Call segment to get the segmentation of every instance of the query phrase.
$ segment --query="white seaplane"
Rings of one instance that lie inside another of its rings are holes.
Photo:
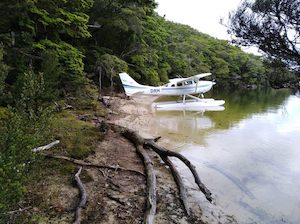
[[[131,96],[137,94],[145,95],[166,96],[182,96],[182,101],[174,101],[162,102],[153,104],[153,107],[157,109],[168,110],[178,110],[182,109],[191,110],[196,110],[200,109],[204,107],[213,110],[222,110],[223,107],[219,107],[226,102],[223,100],[216,100],[209,98],[204,98],[203,94],[211,90],[212,86],[217,83],[210,81],[205,81],[200,79],[211,75],[211,73],[204,73],[196,75],[186,78],[178,78],[170,79],[168,83],[162,86],[157,87],[153,86],[142,85],[138,83],[131,77],[126,73],[124,72],[119,74],[123,87],[127,96]],[[200,96],[192,96],[196,94]]]

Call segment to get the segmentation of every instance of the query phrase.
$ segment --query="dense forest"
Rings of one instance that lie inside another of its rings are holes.
[[[157,85],[167,82],[169,78],[180,76],[185,77],[204,72],[212,72],[219,86],[230,88],[250,88],[272,86],[281,88],[283,84],[295,82],[297,78],[295,73],[286,69],[281,62],[269,58],[246,53],[224,40],[219,40],[195,30],[188,26],[169,22],[155,13],[156,1],[113,0],[27,0],[23,1],[9,0],[1,0],[0,5],[0,145],[0,217],[21,199],[26,191],[25,184],[28,179],[26,173],[28,173],[37,159],[30,149],[44,143],[51,135],[49,127],[50,118],[65,104],[71,105],[77,109],[96,108],[96,95],[104,88],[120,90],[118,72],[126,71],[141,83]]]

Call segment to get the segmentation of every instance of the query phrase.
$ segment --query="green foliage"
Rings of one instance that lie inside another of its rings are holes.
[[[90,83],[86,83],[84,86],[83,84],[81,89],[77,88],[75,92],[73,93],[73,97],[68,98],[67,97],[66,102],[71,105],[75,108],[81,110],[89,109],[92,110],[96,110],[97,106],[98,106],[99,102],[97,102],[97,90],[95,86]]]
[[[12,114],[9,118],[10,122],[5,123],[5,128],[1,130],[0,141],[0,175],[0,214],[4,213],[8,208],[18,202],[22,196],[25,190],[22,184],[26,170],[28,165],[29,159],[32,159],[31,147],[33,142],[24,129],[24,124],[22,120],[22,116],[16,114]]]
[[[100,64],[102,65],[103,69],[109,73],[110,73],[114,76],[115,76],[119,73],[123,71],[127,71],[128,67],[127,68],[127,63],[121,59],[114,55],[106,54],[105,54],[101,56],[99,60],[100,60]]]
[[[85,82],[84,72],[83,55],[76,47],[75,42],[82,38],[87,38],[91,36],[87,25],[89,17],[86,13],[93,4],[93,0],[68,0],[62,1],[56,0],[52,1],[40,0],[28,0],[19,2],[5,0],[0,2],[1,10],[1,18],[0,23],[1,27],[0,38],[6,52],[5,63],[11,68],[7,79],[6,80],[8,94],[18,95],[23,74],[30,68],[36,72],[43,72],[45,76],[45,99],[52,100],[64,94],[71,94],[78,89],[82,88],[81,84]]]
[[[91,44],[101,46],[107,49],[111,49],[113,55],[126,55],[138,47],[137,40],[139,40],[139,35],[141,34],[143,26],[143,20],[145,16],[152,13],[154,9],[154,1],[135,1],[131,0],[127,1],[119,0],[114,1],[106,0],[95,0],[93,8],[90,11],[90,24],[97,24],[101,26],[93,35]]]
[[[268,69],[267,68],[267,73],[268,79],[271,85],[277,88],[281,88],[285,86],[286,83],[294,83],[299,81],[299,77],[293,72],[287,70],[282,62],[278,60],[274,60],[272,61],[265,61],[265,65]]]
[[[1,121],[0,138],[0,214],[3,215],[8,208],[20,200],[25,191],[24,184],[28,170],[35,157],[32,151],[33,148],[43,143],[44,143],[47,132],[48,121],[52,111],[39,102],[39,100],[43,90],[43,80],[41,76],[37,76],[33,73],[28,73],[24,74],[23,85],[21,89],[20,99],[16,101],[17,108],[10,108],[8,116],[4,121]]]
[[[222,85],[245,86],[252,84],[260,85],[264,85],[266,77],[265,70],[261,58],[243,52],[240,48],[232,46],[226,41],[218,40],[207,35],[200,33],[188,26],[166,21],[163,18],[156,16],[146,18],[145,22],[141,45],[142,46],[129,60],[130,63],[136,65],[130,69],[131,74],[148,84],[158,84],[165,81],[169,77],[175,77],[179,76],[188,77],[199,73],[210,72],[215,76]]]
[[[216,75],[223,76],[228,76],[230,71],[229,69],[229,65],[224,59],[215,57],[212,57],[212,62],[214,65],[212,72],[216,74]]]
[[[42,55],[42,62],[40,66],[40,70],[42,71],[44,79],[45,89],[42,97],[46,100],[49,101],[60,98],[58,97],[62,95],[63,95],[63,89],[61,88],[62,84],[60,81],[61,81],[61,77],[63,77],[64,70],[63,65],[59,62],[59,58],[55,51],[53,50],[46,50]]]
[[[271,57],[281,61],[287,67],[300,72],[300,54],[299,50],[300,32],[300,4],[299,0],[243,0],[236,11],[235,11],[229,16],[230,22],[228,26],[229,28],[229,32],[233,34],[234,37],[233,42],[244,46],[255,46],[257,47]]]
[[[7,65],[3,63],[3,50],[1,46],[0,48],[0,96],[3,95],[4,92],[3,91],[5,87],[5,80],[7,76],[8,71],[8,67]]]
[[[69,1],[71,0],[61,1],[55,0],[50,2],[46,0],[27,0],[27,5],[29,17],[29,21],[27,23],[28,29],[29,27],[33,34],[47,38],[49,34],[53,33],[52,34],[51,38],[56,38],[62,35],[66,35],[77,38],[84,37],[90,37],[90,34],[87,29],[87,24],[89,17],[83,12],[92,6],[93,0],[79,0]],[[53,32],[46,32],[51,31]]]
[[[43,58],[47,60],[43,62],[42,67],[46,72],[47,78],[51,79],[49,72],[57,72],[57,74],[51,74],[57,77],[53,81],[57,83],[59,89],[64,89],[73,92],[78,88],[82,87],[85,83],[86,79],[85,80],[83,69],[84,69],[83,58],[83,54],[77,49],[68,43],[64,42],[55,43],[49,40],[44,40],[34,44],[34,48],[40,51],[47,57],[47,54],[49,54],[48,57],[53,55],[53,62],[49,67],[46,63],[48,58]]]
[[[130,74],[131,74],[141,82],[154,85],[160,84],[168,81],[168,73],[170,69],[170,65],[165,61],[168,53],[166,39],[168,35],[167,31],[164,26],[162,26],[163,19],[157,16],[148,16],[144,18],[143,27],[143,31],[139,38],[139,47],[136,51],[126,57],[129,63],[135,65],[129,69]]]

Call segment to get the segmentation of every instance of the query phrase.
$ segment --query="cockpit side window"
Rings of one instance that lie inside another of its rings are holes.
[[[189,81],[185,81],[184,84],[185,85],[190,85],[194,83],[190,80]]]
[[[175,87],[175,84],[172,84],[171,87]]]
[[[178,81],[177,86],[182,86],[182,84],[183,83],[179,82]]]

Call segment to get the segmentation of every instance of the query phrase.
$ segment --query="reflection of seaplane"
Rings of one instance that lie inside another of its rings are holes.
[[[164,96],[181,96],[183,97],[182,101],[173,101],[156,103],[152,106],[157,109],[161,109],[170,110],[177,109],[198,110],[204,107],[219,107],[217,110],[223,110],[221,106],[226,102],[223,100],[205,99],[203,94],[209,91],[216,82],[210,81],[205,81],[200,79],[202,78],[211,75],[211,73],[205,73],[196,75],[186,78],[180,78],[170,79],[168,83],[162,86],[155,87],[153,86],[142,85],[138,83],[126,73],[120,73],[119,75],[124,88],[125,92],[127,96],[131,96],[135,94],[149,95]],[[198,94],[202,98],[191,95],[194,94]],[[187,101],[187,97],[192,98]]]

